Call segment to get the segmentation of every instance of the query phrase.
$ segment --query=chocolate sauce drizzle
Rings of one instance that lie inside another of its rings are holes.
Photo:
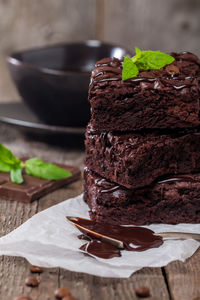
[[[101,258],[108,259],[115,257],[120,257],[121,255],[121,253],[119,249],[112,245],[98,240],[92,240],[91,242],[87,243],[80,247],[81,250],[85,251],[85,252]]]
[[[197,84],[197,77],[200,77],[200,61],[197,56],[189,52],[184,52],[180,53],[170,53],[176,59],[172,64],[165,67],[160,70],[151,70],[147,71],[141,70],[138,77],[133,78],[128,80],[123,83],[128,84],[140,84],[141,88],[162,89],[164,88],[167,89],[171,87],[177,90],[182,90],[185,88],[190,87]],[[108,81],[121,81],[122,68],[122,64],[123,60],[120,60],[116,58],[106,58],[97,62],[91,76],[91,80],[90,85],[93,86],[96,84],[100,86],[102,82],[105,83]],[[174,67],[169,70],[169,66]],[[172,72],[173,68],[177,72]]]
[[[156,248],[162,245],[163,241],[161,237],[154,235],[154,232],[151,230],[146,228],[133,226],[128,227],[117,225],[113,225],[106,223],[101,223],[85,219],[80,218],[76,218],[73,223],[100,234],[108,237],[122,241],[124,245],[124,249],[128,251],[144,251],[152,248]],[[88,253],[101,258],[108,259],[113,257],[117,257],[121,256],[120,249],[108,243],[103,241],[90,233],[86,230],[85,232],[83,229],[78,228],[85,236],[86,240],[90,239],[90,241],[79,248]],[[84,239],[83,235],[81,235],[81,239]]]
[[[173,175],[169,177],[163,179],[157,182],[160,184],[165,183],[172,183],[176,181],[181,181],[194,182],[198,181],[198,177],[196,180],[194,173],[193,175],[185,174],[181,174],[177,175]]]

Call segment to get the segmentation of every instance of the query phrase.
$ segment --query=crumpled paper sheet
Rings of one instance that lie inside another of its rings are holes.
[[[127,278],[134,272],[144,267],[159,267],[164,266],[172,261],[177,260],[185,261],[185,259],[191,256],[199,247],[200,243],[194,240],[166,240],[160,248],[156,248],[141,252],[134,252],[122,251],[122,257],[118,258],[107,259],[96,258],[83,254],[79,248],[85,241],[77,239],[77,235],[81,233],[66,220],[66,216],[77,216],[85,218],[89,218],[88,211],[88,206],[83,202],[82,194],[80,196],[67,200],[49,208],[35,215],[23,224],[13,231],[0,239],[0,255],[20,256],[25,258],[32,264],[44,267],[59,267],[73,271],[88,273],[94,275],[105,277]],[[200,224],[180,224],[176,225],[154,224],[156,225],[145,226],[157,232],[172,231],[176,231],[198,233],[200,232]]]

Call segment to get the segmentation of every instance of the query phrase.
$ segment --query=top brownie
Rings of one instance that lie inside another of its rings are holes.
[[[91,124],[95,130],[107,130],[105,131],[115,130],[119,131],[158,128],[186,128],[198,126],[200,124],[199,117],[200,79],[200,60],[194,54],[187,52],[170,54],[176,59],[172,64],[166,66],[160,70],[140,71],[138,77],[122,81],[122,60],[115,58],[106,58],[97,62],[91,76],[91,81],[89,91],[89,99],[91,106]]]

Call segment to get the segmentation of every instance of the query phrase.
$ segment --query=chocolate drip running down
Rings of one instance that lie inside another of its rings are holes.
[[[117,225],[113,225],[104,223],[100,223],[93,221],[75,217],[72,222],[86,237],[88,241],[88,237],[92,240],[88,243],[83,245],[80,249],[88,253],[101,258],[108,259],[113,257],[117,257],[121,256],[120,249],[106,242],[102,241],[100,237],[98,239],[97,235],[99,234],[103,236],[106,236],[112,239],[118,240],[123,242],[124,249],[128,251],[144,251],[152,248],[156,248],[162,245],[163,241],[161,237],[154,235],[153,231],[146,228],[132,226],[128,227]],[[96,235],[92,233],[98,233]],[[81,234],[81,240],[83,237]]]

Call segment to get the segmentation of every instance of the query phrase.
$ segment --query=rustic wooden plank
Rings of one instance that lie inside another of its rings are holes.
[[[24,259],[15,257],[6,257],[2,256],[4,257],[0,257],[0,272],[1,276],[0,285],[0,299],[13,299],[14,296],[22,294],[30,291],[26,291],[26,288],[24,282],[29,273],[28,264]],[[29,204],[20,203],[13,201],[7,201],[0,199],[1,208],[0,215],[0,234],[1,236],[11,231],[20,225],[32,216],[37,212],[37,202]]]
[[[172,51],[188,50],[200,55],[200,50],[199,34],[200,28],[199,16],[200,14],[200,2],[197,0],[170,0],[166,1],[154,0],[108,0],[110,1],[102,0],[104,3],[104,20],[102,20],[104,27],[103,39],[106,41],[118,43],[123,45],[133,51],[135,46],[141,47],[143,49],[147,49],[167,51]]]
[[[0,220],[1,224],[0,229],[0,236],[2,236],[8,233],[20,225],[26,220],[32,216],[37,212],[37,202],[28,205],[14,201],[10,201],[2,200],[1,198],[1,203]]]
[[[135,293],[136,288],[143,285],[149,287],[151,295],[152,296],[144,299],[162,300],[169,299],[167,288],[160,268],[145,268],[137,272],[127,279],[114,279],[98,277],[85,274],[78,273],[61,270],[60,277],[60,286],[67,288],[71,291],[72,295],[78,299],[85,300],[103,300],[101,299],[108,300],[131,300],[138,299]]]
[[[28,268],[28,264],[24,259],[16,257],[7,257],[4,256],[0,257],[0,299],[4,299],[13,300],[14,296],[23,295],[25,292],[25,286],[24,282],[29,273]]]
[[[54,299],[54,292],[59,284],[59,269],[45,269],[43,273],[39,275],[32,275],[38,277],[40,283],[38,288],[34,288],[26,287],[24,283],[27,276],[31,275],[29,268],[29,264],[24,258],[10,257],[4,257],[0,257],[0,299],[12,300],[16,295],[28,295],[33,299],[41,300]],[[51,193],[40,199],[38,202],[36,201],[30,204],[19,203],[14,201],[7,201],[0,199],[1,206],[0,215],[0,236],[4,235],[20,225],[33,215],[42,210],[66,199],[78,195],[82,190],[82,181],[80,180]],[[50,161],[56,161],[62,163],[66,163],[83,167],[82,166],[83,158],[84,155],[82,150],[67,150],[63,148],[48,145],[34,141],[31,142],[23,139],[22,136],[18,135],[15,130],[8,130],[7,127],[2,126],[0,129],[0,141],[12,150],[16,156],[20,157],[29,155],[30,157],[37,156]]]
[[[24,295],[29,296],[33,299],[42,300],[54,299],[54,292],[58,286],[58,279],[59,269],[45,269],[43,273],[39,275],[40,274],[31,274],[29,270],[30,265],[25,259],[17,257],[10,257],[2,256],[0,259],[0,299],[13,300],[17,296]],[[30,288],[25,285],[25,280],[28,276],[32,276],[36,277],[39,281],[39,286],[36,288]]]
[[[194,255],[190,258],[184,263],[178,261],[170,263],[165,269],[169,285],[169,289],[173,300],[180,300],[178,299],[185,300],[192,299],[196,300],[200,299],[200,263],[199,265],[200,259],[200,250],[198,250],[195,255]]]

